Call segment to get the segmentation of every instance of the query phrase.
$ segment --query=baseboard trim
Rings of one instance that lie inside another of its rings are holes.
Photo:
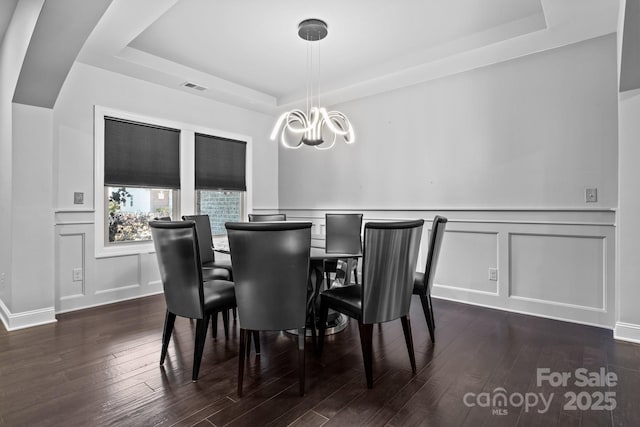
[[[614,329],[614,339],[618,340],[623,341],[631,342],[640,344],[640,325],[621,322],[617,322]]]
[[[10,312],[8,308],[4,303],[2,299],[0,299],[0,319],[4,325],[5,329],[9,330],[9,324]]]
[[[55,315],[55,311],[54,307],[49,307],[41,309],[15,313],[11,313],[2,300],[0,300],[0,317],[5,327],[9,332],[13,331],[57,322]]]
[[[58,310],[55,314],[62,314],[82,310],[89,309],[122,302],[133,300],[155,295],[162,294],[164,290],[161,290],[128,297],[96,303],[88,305],[84,305],[76,307],[71,307],[63,309]]]
[[[577,324],[611,330],[613,327],[591,322],[583,321],[538,313],[493,305],[486,304],[470,301],[441,296],[432,295],[430,296],[435,299],[439,299],[449,301],[477,306],[507,312],[537,317]]]

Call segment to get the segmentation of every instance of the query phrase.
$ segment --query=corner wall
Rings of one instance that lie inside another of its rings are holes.
[[[640,299],[640,229],[640,197],[637,184],[640,180],[640,172],[637,164],[640,159],[640,99],[640,89],[632,92],[625,92],[621,94],[620,105],[620,138],[619,142],[620,150],[619,160],[620,176],[620,197],[617,234],[618,244],[618,285],[617,289],[618,313],[615,331],[615,338],[640,343],[640,311],[637,306]]]
[[[34,301],[30,301],[25,304],[31,308],[26,312],[17,312],[23,308],[22,301],[16,302],[16,295],[22,291],[23,286],[29,287],[33,284],[23,284],[21,268],[27,258],[31,261],[43,254],[37,246],[33,252],[17,252],[14,243],[18,230],[14,214],[14,197],[20,197],[19,191],[22,187],[20,172],[13,162],[14,156],[19,155],[20,148],[14,138],[22,132],[20,120],[14,121],[14,108],[12,102],[19,75],[32,34],[45,0],[20,0],[16,6],[13,16],[0,46],[0,210],[2,217],[0,224],[0,295],[0,319],[8,330],[16,329],[28,324],[53,321],[52,301],[38,298]],[[44,202],[50,207],[51,197]],[[50,175],[45,178],[50,182]],[[45,138],[45,151],[47,143]],[[19,129],[13,129],[17,125]]]

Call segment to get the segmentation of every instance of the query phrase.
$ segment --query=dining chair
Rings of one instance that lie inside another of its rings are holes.
[[[286,214],[248,214],[249,223],[250,222],[257,222],[278,221],[286,221]]]
[[[249,345],[250,331],[279,330],[297,329],[299,385],[300,395],[304,395],[305,369],[305,338],[307,314],[307,290],[309,271],[311,236],[311,222],[284,222],[252,223],[243,223],[226,223],[232,262],[234,266],[234,274],[240,333],[238,377],[238,395],[242,396],[245,350]]]
[[[202,265],[203,269],[208,271],[204,271],[205,278],[221,278],[226,275],[229,280],[233,280],[232,265],[230,261],[226,260],[220,260],[216,261],[211,229],[211,225],[209,215],[204,214],[198,215],[183,215],[181,219],[195,222],[197,232],[199,236],[199,241]]]
[[[362,254],[362,244],[361,235],[363,214],[332,213],[325,213],[325,248],[327,253],[351,253]],[[331,286],[330,278],[330,274],[335,273],[337,279],[339,267],[342,263],[337,260],[326,260],[324,263],[324,269],[327,289]],[[346,273],[345,280],[346,284],[351,284],[351,274],[353,274],[356,284],[358,284],[358,276],[357,272],[358,262],[358,258],[348,258],[346,265]]]
[[[212,237],[211,227],[209,215],[205,214],[199,215],[183,215],[182,219],[186,221],[191,221],[195,222],[196,231],[198,235],[199,247],[203,272],[204,281],[215,280],[226,280],[233,281],[232,266],[230,262],[221,260],[216,261]],[[229,332],[229,317],[227,311],[223,311],[222,314],[225,336],[227,339]],[[212,317],[212,335],[215,339],[217,335],[217,325],[218,317],[217,314]],[[234,320],[236,317],[236,312],[234,308]]]
[[[423,224],[423,220],[395,222],[370,222],[365,224],[362,276],[361,284],[332,288],[321,293],[320,326],[318,353],[322,355],[328,310],[332,309],[357,320],[358,324],[366,378],[368,388],[373,388],[372,363],[372,333],[374,324],[391,321],[400,318],[404,333],[412,370],[416,373],[416,366],[409,315],[413,284]]]
[[[222,279],[204,283],[200,259],[198,235],[194,221],[150,221],[150,226],[164,291],[164,296],[167,307],[162,342],[160,365],[164,364],[176,317],[179,316],[197,320],[196,327],[192,380],[197,382],[204,347],[209,318],[219,311],[226,311],[236,305],[234,283]]]
[[[436,215],[433,220],[431,233],[429,237],[428,250],[425,269],[424,273],[420,272],[415,272],[414,279],[413,295],[419,295],[423,309],[432,343],[434,343],[434,335],[435,325],[432,302],[430,294],[435,276],[436,267],[439,256],[446,225],[448,220],[445,217]]]

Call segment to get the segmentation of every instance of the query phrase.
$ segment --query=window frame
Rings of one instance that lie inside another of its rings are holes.
[[[252,144],[252,140],[250,136],[178,121],[148,116],[107,107],[95,105],[94,110],[94,245],[96,258],[132,255],[155,252],[153,241],[108,243],[107,219],[108,211],[106,188],[104,182],[104,117],[110,117],[180,130],[180,189],[176,191],[177,206],[173,208],[178,214],[177,220],[183,215],[191,215],[195,213],[196,206],[195,173],[195,133],[201,133],[236,140],[246,141],[245,179],[247,188],[242,199],[242,208],[241,213],[243,220],[247,220],[247,212],[252,211]]]

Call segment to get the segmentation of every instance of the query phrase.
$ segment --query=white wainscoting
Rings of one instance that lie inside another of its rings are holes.
[[[421,249],[425,250],[432,218],[437,214],[443,215],[449,219],[444,238],[432,296],[483,306],[613,329],[615,325],[615,211],[611,209],[560,209],[456,209],[400,210],[377,209],[345,211],[364,213],[364,222],[422,218],[426,220]],[[313,221],[314,244],[323,245],[325,210],[313,209],[280,209],[291,220]],[[489,268],[498,268],[498,281],[489,281]],[[421,251],[418,270],[424,271],[425,254]]]
[[[377,209],[352,211],[364,213],[364,221],[386,221],[422,218],[426,220],[421,249],[425,250],[432,218],[438,213],[449,218],[432,293],[433,297],[614,329],[615,323],[615,288],[614,265],[615,211],[608,209],[504,209],[482,210],[474,209],[394,210]],[[163,292],[155,255],[147,253],[96,259],[93,252],[94,242],[93,211],[61,211],[56,213],[56,313],[65,312]],[[313,244],[322,246],[324,242],[324,209],[280,209],[291,220],[307,220],[313,223]],[[488,268],[498,268],[498,281],[489,281]],[[83,268],[82,280],[73,281],[73,268]],[[424,270],[425,254],[420,252],[418,270]]]
[[[144,253],[131,255],[95,258],[94,249],[94,214],[92,210],[79,210],[75,211],[56,211],[55,256],[56,282],[56,314],[155,294],[162,292],[162,288],[155,254]],[[77,268],[81,268],[83,273],[80,280],[73,280],[73,270]]]

